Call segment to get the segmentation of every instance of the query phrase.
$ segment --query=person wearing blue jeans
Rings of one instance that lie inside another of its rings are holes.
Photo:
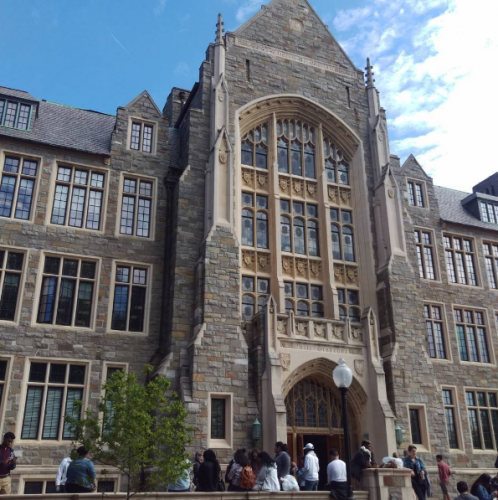
[[[312,443],[308,443],[304,448],[305,457],[303,470],[304,472],[304,479],[305,483],[304,490],[307,491],[317,491],[318,487],[319,460],[314,451],[314,447]]]

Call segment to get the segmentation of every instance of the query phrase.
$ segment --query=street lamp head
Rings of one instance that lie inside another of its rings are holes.
[[[344,358],[340,358],[338,366],[334,369],[333,374],[333,378],[334,382],[338,388],[345,388],[345,389],[349,388],[351,384],[353,379],[353,375],[351,370],[346,364]]]

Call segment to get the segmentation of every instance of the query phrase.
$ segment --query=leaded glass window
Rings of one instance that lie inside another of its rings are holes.
[[[266,123],[257,127],[242,138],[241,149],[241,165],[252,166],[263,169],[268,169],[268,127]]]
[[[138,178],[124,177],[123,181],[121,207],[120,234],[124,235],[137,236],[143,238],[150,238],[152,235],[152,223],[154,196],[154,181],[149,179],[142,179]]]
[[[489,340],[488,342],[487,328],[485,322],[485,316],[483,312],[471,310],[454,309],[454,313],[460,357],[462,361],[467,361],[485,363],[490,363]]]
[[[472,441],[474,449],[494,450],[498,445],[498,416],[497,393],[490,391],[466,391],[466,400],[471,430]]]
[[[478,286],[477,276],[475,269],[475,259],[473,245],[473,240],[450,235],[444,235],[444,239],[446,260],[449,279],[450,283],[456,283],[465,285]]]
[[[455,449],[459,449],[459,443],[457,430],[456,409],[456,404],[454,400],[454,394],[452,389],[443,389],[443,400],[444,406],[446,427],[448,438],[450,448]]]
[[[0,320],[7,321],[15,321],[16,315],[19,309],[19,304],[20,300],[19,295],[21,284],[22,273],[24,265],[24,253],[4,249],[0,249]]]
[[[210,439],[226,439],[226,399],[222,398],[211,398],[211,430]]]
[[[429,351],[430,358],[443,359],[447,359],[445,342],[443,330],[442,308],[438,305],[426,304],[424,307],[424,315],[426,323],[427,340]]]

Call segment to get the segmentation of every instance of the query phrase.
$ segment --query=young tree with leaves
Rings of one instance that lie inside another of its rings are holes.
[[[104,392],[97,409],[88,409],[80,420],[73,415],[66,415],[66,419],[69,423],[74,434],[74,443],[82,445],[91,450],[93,459],[96,463],[116,468],[127,478],[127,499],[140,492],[155,491],[161,486],[165,487],[170,483],[175,483],[188,467],[187,455],[184,448],[190,441],[189,434],[191,430],[186,424],[187,411],[174,393],[170,398],[166,395],[171,383],[162,376],[152,376],[152,366],[148,365],[146,369],[146,382],[139,382],[135,373],[126,374],[122,371],[116,371],[104,385]]]

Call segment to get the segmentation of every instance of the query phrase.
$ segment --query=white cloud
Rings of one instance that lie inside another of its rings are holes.
[[[334,28],[339,31],[346,31],[358,24],[362,20],[368,17],[371,13],[370,7],[365,7],[363,8],[358,8],[346,10],[339,11],[334,20],[333,23]]]
[[[173,73],[177,76],[182,77],[189,76],[190,72],[190,66],[184,61],[179,61],[173,71]]]
[[[258,11],[263,3],[263,0],[246,0],[243,5],[239,7],[236,14],[236,18],[239,23],[245,22],[250,16]]]
[[[153,11],[155,16],[157,17],[161,15],[165,10],[166,8],[166,1],[168,0],[157,0],[157,2],[155,6]]]
[[[334,19],[334,27],[347,27],[351,21],[351,36],[343,44],[355,59],[363,60],[369,54],[375,67],[377,85],[381,93],[381,104],[387,109],[392,152],[405,158],[412,152],[437,184],[468,191],[473,185],[498,170],[498,163],[494,159],[494,146],[498,137],[498,101],[494,89],[498,72],[495,65],[498,60],[498,31],[495,26],[498,15],[498,2],[494,0],[477,0],[473,3],[466,0],[374,0],[370,4],[377,15],[359,16],[356,9],[340,13]]]

